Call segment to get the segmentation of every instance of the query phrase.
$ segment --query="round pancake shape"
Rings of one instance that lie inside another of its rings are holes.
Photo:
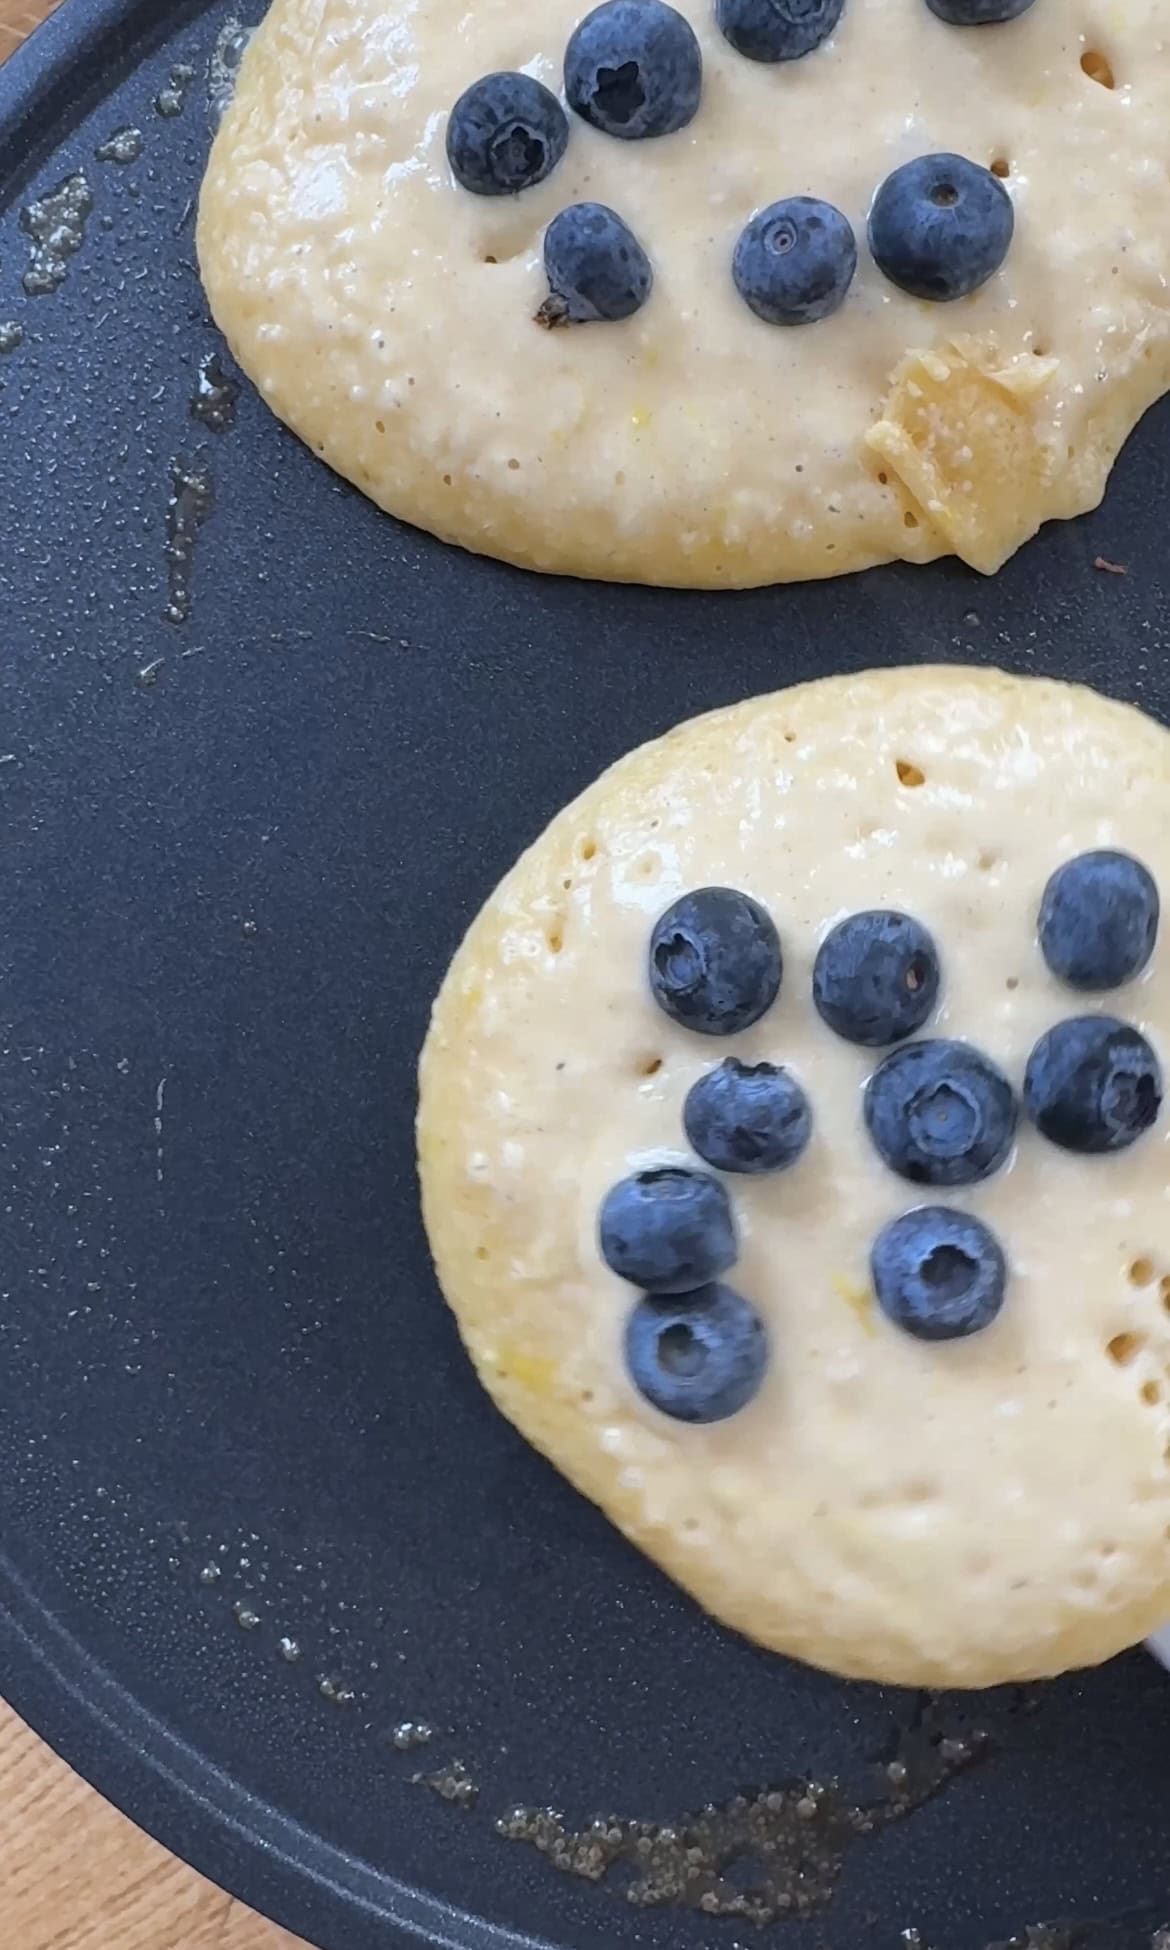
[[[1015,21],[974,30],[946,24],[921,0],[848,0],[834,33],[801,60],[747,60],[721,35],[710,0],[679,0],[702,50],[701,100],[686,126],[648,140],[619,140],[570,110],[564,158],[519,195],[473,195],[454,178],[445,147],[450,111],[471,85],[493,72],[522,72],[562,97],[565,51],[584,10],[578,0],[482,0],[471,12],[442,0],[388,8],[379,0],[276,0],[244,57],[237,92],[214,145],[200,204],[197,249],[213,314],[269,405],[327,462],[390,512],[467,548],[540,570],[655,584],[728,587],[832,575],[898,557],[920,563],[949,552],[991,572],[1048,518],[1075,516],[1100,500],[1114,458],[1140,415],[1170,384],[1170,226],[1161,156],[1170,115],[1170,25],[1156,0],[1103,9],[1084,0],[1039,0]],[[1010,197],[1015,232],[1002,265],[973,295],[944,304],[909,296],[882,276],[866,244],[867,218],[880,184],[909,161],[949,151],[991,173]],[[812,197],[842,213],[858,242],[858,272],[834,315],[794,327],[764,322],[738,293],[731,272],[737,241],[754,216],[781,200]],[[584,201],[616,211],[651,261],[653,289],[632,317],[543,330],[545,232],[561,211]]]
[[[984,1053],[1020,1093],[1030,1050],[1056,1022],[1099,1011],[1140,1028],[1165,1066],[1170,1050],[1170,946],[1160,942],[1137,980],[1101,996],[1068,990],[1048,970],[1036,938],[1039,906],[1054,868],[1090,848],[1120,848],[1170,885],[1170,736],[1138,711],[1072,686],[965,668],[918,668],[825,680],[707,715],[630,754],[558,816],[484,904],[445,979],[421,1061],[419,1148],[424,1212],[440,1281],[484,1385],[514,1424],[704,1607],[763,1645],[843,1674],[908,1685],[974,1687],[1038,1677],[1097,1662],[1144,1637],[1170,1614],[1170,1111],[1125,1151],[1094,1157],[1058,1148],[1021,1114],[1007,1160],[979,1182],[932,1191],[887,1168],[869,1141],[863,1109],[866,1084],[885,1054],[836,1036],[815,1009],[811,978],[820,943],[850,913],[885,907],[916,917],[936,943],[941,971],[937,1005],[919,1037],[959,1039]],[[598,1250],[598,1214],[608,1191],[629,1174],[662,1165],[702,1168],[687,1143],[683,1107],[694,1084],[727,1058],[786,1067],[807,1096],[812,1137],[785,1171],[719,1175],[735,1213],[739,1261],[719,1276],[754,1307],[767,1333],[768,1364],[753,1398],[722,1421],[695,1426],[655,1409],[631,1381],[623,1351],[638,1293],[607,1269]],[[657,918],[687,891],[712,885],[748,893],[775,921],[785,965],[779,998],[752,1027],[720,1040],[671,1020],[650,994],[647,950]],[[941,1203],[990,1229],[1007,1263],[1003,1307],[982,1331],[944,1342],[914,1338],[876,1305],[869,1259],[880,1233],[908,1210]]]

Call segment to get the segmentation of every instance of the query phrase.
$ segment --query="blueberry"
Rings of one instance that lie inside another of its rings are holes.
[[[464,188],[478,195],[499,196],[516,193],[544,181],[564,155],[569,133],[567,116],[557,98],[538,81],[522,73],[499,71],[474,82],[456,102],[449,119],[446,138],[448,159],[455,177]]]
[[[677,1294],[705,1284],[729,1268],[738,1256],[735,1226],[728,1195],[720,1182],[706,1173],[681,1167],[663,1167],[645,1170],[619,1181],[607,1194],[600,1209],[599,1237],[602,1259],[616,1275],[652,1294]]]
[[[1033,0],[927,0],[930,9],[938,18],[948,24],[959,26],[975,26],[1001,24],[1022,16],[1033,5]]]
[[[896,910],[870,910],[855,914],[834,926],[818,950],[813,973],[813,1000],[822,1019],[840,1037],[863,1046],[878,1047],[903,1040],[924,1024],[936,1005],[940,980],[939,958],[932,937],[918,921]]]
[[[716,21],[721,32],[735,50],[749,59],[769,63],[797,60],[814,50],[833,32],[843,13],[845,0],[716,0]]]
[[[1013,202],[992,172],[957,155],[941,154],[921,157],[895,170],[878,189],[870,211],[868,231],[871,252],[880,270],[894,284],[915,298],[943,302],[965,297],[983,285],[1003,263],[1014,233]]]
[[[1161,1106],[1163,1086],[1159,1061],[1147,1040],[1136,1028],[1108,1016],[1086,1016],[1062,1021],[1038,1040],[1027,1063],[1023,1099],[1028,1115],[1047,1139],[1067,1150],[1087,1154],[1109,1153],[1129,1146],[1155,1123]]]
[[[736,1292],[722,1284],[711,1284],[673,1300],[643,1298],[632,1310],[626,1328],[625,1353],[629,1374],[641,1394],[659,1411],[684,1423],[705,1424],[722,1421],[739,1412],[757,1393],[769,1362],[766,1330],[756,1310]]]
[[[795,197],[776,202],[753,216],[740,234],[733,253],[732,270],[735,286],[750,309],[767,324],[791,326],[820,321],[835,312],[844,300],[856,270],[857,250],[853,230],[845,217],[832,205],[812,197]]]
[[[1010,1082],[989,1059],[966,1043],[941,1039],[911,1043],[888,1054],[871,1077],[864,1095],[864,1119],[875,1147],[890,1168],[911,1182],[935,1186],[967,1185],[988,1177],[1005,1161],[1012,1144],[1018,1111]]]
[[[606,134],[626,140],[659,137],[680,130],[693,119],[699,104],[702,82],[702,60],[698,40],[686,19],[663,0],[605,0],[582,20],[569,39],[564,65],[565,89],[569,104],[582,118]]]
[[[748,1067],[730,1057],[700,1078],[689,1091],[684,1106],[684,1124],[689,1144],[708,1165],[729,1173],[758,1174],[782,1170],[794,1163],[808,1145],[813,1123],[806,1095],[790,1073],[767,1062]]]
[[[659,919],[651,939],[649,967],[651,989],[657,1003],[673,1020],[700,1034],[729,1036],[753,1024],[770,1008],[779,991],[782,977],[782,953],[776,929],[766,910],[747,894],[723,887],[707,887],[680,897]]]
[[[650,261],[627,224],[608,206],[587,202],[568,207],[555,217],[544,235],[544,262],[550,293],[537,315],[538,322],[550,327],[566,322],[620,321],[633,315],[647,299],[654,279]]]
[[[1150,959],[1157,937],[1160,909],[1157,885],[1145,867],[1125,853],[1103,850],[1081,854],[1056,870],[1046,885],[1039,912],[1039,939],[1044,958],[1053,974],[1076,990],[1103,991],[1120,986],[1138,974]]]
[[[920,1340],[939,1341],[967,1337],[989,1326],[1003,1304],[1007,1273],[1003,1252],[991,1231],[975,1217],[944,1207],[929,1207],[912,1210],[890,1223],[877,1238],[871,1254],[871,1271],[878,1304],[889,1319]]]

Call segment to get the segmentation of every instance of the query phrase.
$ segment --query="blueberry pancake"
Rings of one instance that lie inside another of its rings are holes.
[[[276,0],[251,44],[209,164],[197,228],[200,261],[214,316],[270,406],[323,458],[390,512],[469,548],[541,570],[660,584],[739,587],[954,553],[991,572],[1048,518],[1074,516],[1098,502],[1116,454],[1140,415],[1170,384],[1170,192],[1161,162],[1170,115],[1170,28],[1159,0],[826,0],[611,0],[587,13],[580,0],[416,0]]]
[[[1159,938],[1159,890],[1170,884],[1170,736],[1142,714],[1079,688],[966,668],[926,668],[830,679],[713,713],[631,754],[561,813],[506,877],[472,925],[441,990],[422,1060],[419,1141],[425,1215],[441,1283],[484,1384],[510,1419],[703,1605],[764,1645],[842,1673],[909,1685],[978,1686],[1045,1675],[1103,1660],[1170,1617],[1170,1109],[1162,1101],[1170,1046],[1170,942]]]

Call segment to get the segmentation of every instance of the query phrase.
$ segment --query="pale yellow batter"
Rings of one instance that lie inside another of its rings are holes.
[[[238,92],[213,149],[199,214],[199,255],[214,316],[272,408],[333,466],[393,513],[471,548],[539,569],[667,584],[731,586],[833,574],[897,556],[920,562],[950,550],[990,572],[1048,517],[1075,515],[1098,502],[1116,453],[1143,410],[1170,385],[1170,23],[1161,0],[1039,0],[1014,24],[966,31],[941,24],[922,0],[850,0],[834,39],[805,59],[775,68],[741,59],[716,31],[711,0],[678,0],[702,42],[705,82],[700,112],[685,130],[657,141],[617,142],[572,116],[568,155],[545,183],[511,200],[472,196],[452,181],[443,147],[448,110],[467,85],[491,69],[523,68],[559,91],[565,42],[586,6],[574,0],[276,0],[243,62]],[[897,164],[938,149],[1005,171],[1018,225],[1004,269],[974,298],[942,307],[908,299],[883,280],[864,249],[865,218],[876,186]],[[851,219],[861,248],[858,277],[841,312],[796,330],[762,324],[737,297],[728,268],[738,231],[759,206],[795,193],[827,197]],[[654,263],[650,302],[627,323],[544,332],[531,321],[544,296],[542,233],[559,209],[584,198],[612,204],[633,227]]]
[[[889,904],[914,914],[933,932],[945,970],[941,1005],[927,1032],[973,1040],[1019,1084],[1034,1039],[1061,1017],[1100,1007],[1141,1025],[1170,1068],[1170,940],[1135,984],[1097,1001],[1060,989],[1036,947],[1037,903],[1053,867],[1092,846],[1130,849],[1170,891],[1170,735],[1139,713],[1075,688],[958,668],[904,670],[828,680],[700,718],[622,761],[557,818],[487,902],[455,960],[438,1002],[421,1069],[420,1151],[425,1214],[441,1281],[486,1387],[523,1432],[710,1611],[769,1646],[841,1672],[908,1684],[979,1685],[1049,1674],[1106,1658],[1170,1617],[1170,1112],[1129,1151],[1101,1159],[1060,1152],[1024,1123],[1010,1165],[982,1185],[944,1195],[993,1227],[1011,1266],[1002,1315],[972,1340],[927,1345],[888,1323],[871,1298],[867,1257],[878,1230],[924,1197],[882,1166],[863,1132],[860,1091],[877,1058],[829,1033],[810,1001],[812,959],[830,925],[852,911]],[[692,1081],[727,1054],[789,1065],[811,1097],[816,1132],[802,1160],[779,1177],[727,1179],[743,1237],[733,1282],[765,1316],[774,1355],[759,1395],[735,1418],[704,1428],[672,1422],[647,1405],[624,1373],[621,1341],[632,1294],[600,1261],[594,1238],[599,1200],[617,1179],[648,1162],[687,1159],[681,1109]],[[652,922],[683,890],[721,882],[754,894],[776,918],[786,961],[781,999],[756,1027],[725,1043],[675,1027],[649,997],[645,961]]]

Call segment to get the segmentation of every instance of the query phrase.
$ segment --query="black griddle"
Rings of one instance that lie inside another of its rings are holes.
[[[978,1950],[1010,1940],[1076,1950],[1147,1950],[1170,1917],[1170,1683],[1143,1653],[1040,1690],[937,1700],[838,1682],[759,1652],[701,1615],[523,1444],[476,1385],[434,1283],[417,1210],[412,1149],[415,1057],[446,961],[480,900],[557,807],[621,752],[695,711],[828,671],[948,657],[1084,679],[1167,718],[1165,542],[1170,411],[1155,411],[1122,458],[1100,514],[1047,532],[989,583],[951,564],[738,596],[685,595],[543,580],[456,552],[387,519],[313,460],[243,387],[234,423],[219,433],[190,412],[206,360],[222,353],[194,269],[192,207],[209,142],[208,68],[227,6],[71,0],[0,75],[0,317],[25,333],[0,376],[0,1690],[69,1760],[149,1830],[236,1893],[329,1950],[491,1949],[738,1950],[747,1940],[829,1950]],[[513,1804],[662,1822],[806,1775],[864,1803],[929,1725],[931,1741],[984,1739],[973,1764],[913,1814],[848,1849],[831,1903],[758,1939],[736,1920],[630,1902],[621,1875],[590,1884],[495,1831]],[[81,170],[93,191],[83,242],[56,292],[28,298],[22,209]],[[137,162],[97,161],[97,147],[126,126],[145,137]],[[404,1752],[391,1736],[406,1721],[431,1723],[430,1744]]]

